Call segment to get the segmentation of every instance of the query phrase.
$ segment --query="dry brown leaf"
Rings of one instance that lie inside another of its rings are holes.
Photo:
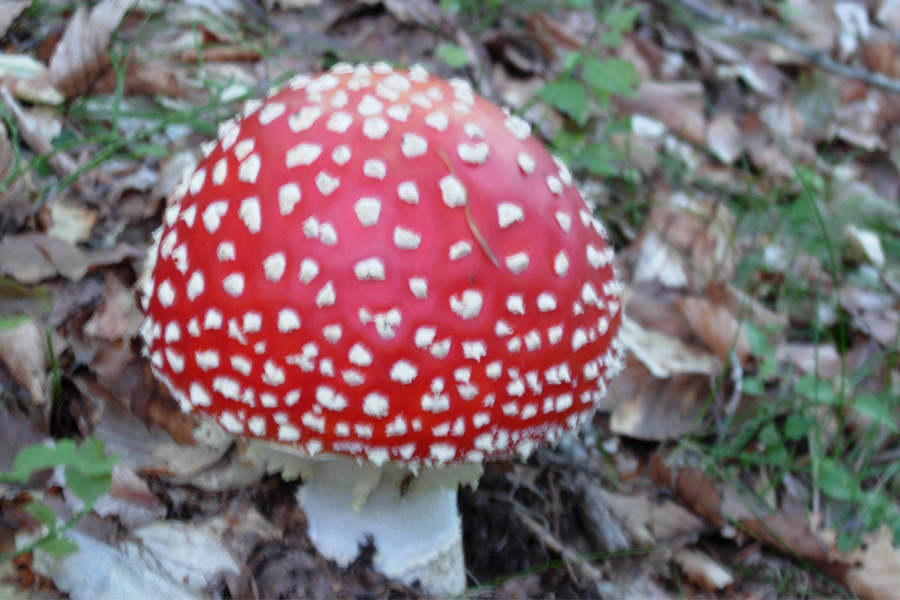
[[[738,360],[744,364],[751,352],[750,344],[746,334],[746,330],[736,318],[723,306],[701,297],[687,297],[676,300],[675,304],[686,318],[694,333],[719,359],[723,364],[727,363],[729,354],[733,351]]]
[[[0,3],[0,38],[4,37],[12,24],[33,2],[33,0],[2,0]]]
[[[710,121],[706,133],[706,144],[711,152],[724,164],[732,164],[743,152],[740,130],[737,126],[731,113],[723,113],[713,117]]]
[[[58,199],[47,204],[41,214],[47,216],[47,235],[56,238],[75,244],[87,241],[90,237],[91,232],[98,219],[97,211],[76,203],[61,199]]]
[[[15,169],[16,163],[16,155],[7,136],[7,129],[4,123],[0,123],[0,183],[6,182]],[[23,199],[23,195],[25,188],[21,178],[17,178],[0,191],[0,207],[18,203]]]
[[[676,551],[673,556],[674,560],[680,567],[688,579],[694,582],[707,591],[719,590],[734,584],[734,579],[730,572],[708,555],[697,550],[683,548]]]
[[[842,358],[833,344],[822,344],[818,345],[805,343],[797,343],[795,344],[781,344],[776,349],[776,359],[781,362],[789,362],[803,374],[816,374],[823,379],[830,380],[842,374]]]
[[[103,0],[88,12],[86,6],[80,6],[70,20],[50,60],[50,72],[52,84],[70,99],[91,89],[97,79],[109,69],[111,64],[108,48],[113,35],[127,12],[135,4],[136,0]]]
[[[840,295],[843,309],[851,314],[853,326],[876,339],[879,343],[887,347],[895,347],[900,337],[900,305],[894,297],[848,283],[841,286]]]
[[[900,547],[893,545],[893,533],[886,524],[876,531],[863,535],[863,545],[848,556],[852,566],[847,573],[845,581],[856,594],[868,599],[900,600]]]
[[[679,438],[703,425],[703,418],[710,394],[710,376],[688,374],[676,375],[666,379],[655,378],[637,359],[629,357],[625,371],[610,383],[602,410],[611,410],[609,428],[614,433],[639,439],[660,441]]]
[[[21,283],[34,283],[60,276],[74,281],[80,279],[93,268],[117,264],[127,260],[143,258],[144,253],[133,246],[122,244],[111,249],[105,249],[89,254],[68,242],[39,233],[25,233],[21,234],[8,235],[0,239],[0,274],[6,275]]]
[[[723,203],[701,199],[691,198],[680,191],[667,196],[665,192],[656,201],[638,239],[629,249],[634,265],[634,282],[649,281],[658,281],[668,288],[686,288],[699,293],[709,282],[730,280],[738,263],[733,243],[734,229],[734,217]]]
[[[143,316],[137,306],[132,290],[126,286],[111,272],[107,272],[104,279],[103,301],[84,326],[84,331],[88,336],[109,341],[114,341],[135,338],[143,320]]]
[[[639,86],[636,99],[620,99],[619,102],[627,112],[648,115],[662,122],[670,132],[700,147],[706,142],[706,124],[703,86],[698,82],[669,82],[645,81]]]
[[[655,330],[644,328],[636,321],[626,316],[623,320],[620,333],[621,339],[630,354],[642,363],[655,378],[666,378],[681,374],[695,374],[712,375],[718,372],[718,365],[714,357],[708,353],[691,347],[684,343],[680,339]]]
[[[29,320],[10,328],[0,330],[0,360],[6,368],[15,382],[28,391],[34,405],[44,405],[48,399],[46,387],[49,362],[46,333],[43,327],[33,320]]]

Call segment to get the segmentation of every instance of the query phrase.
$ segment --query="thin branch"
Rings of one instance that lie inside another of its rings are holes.
[[[527,514],[524,510],[516,508],[515,513],[528,530],[543,544],[550,550],[559,555],[578,572],[582,578],[595,583],[603,580],[603,572],[587,562],[573,550],[567,546],[543,526]]]
[[[840,63],[831,58],[826,52],[814,49],[795,38],[782,32],[765,29],[729,15],[722,14],[696,0],[663,0],[667,3],[676,4],[704,19],[715,24],[723,26],[745,37],[766,41],[776,44],[800,56],[816,66],[840,76],[859,80],[871,86],[900,94],[900,80],[888,77],[880,73],[852,67]]]

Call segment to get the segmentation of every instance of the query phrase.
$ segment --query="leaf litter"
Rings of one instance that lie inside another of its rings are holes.
[[[479,488],[460,494],[472,597],[501,597],[767,597],[784,593],[753,572],[787,562],[811,570],[809,595],[830,595],[842,586],[863,598],[899,597],[900,561],[896,474],[885,481],[836,464],[818,489],[808,468],[792,469],[774,453],[792,449],[804,465],[817,442],[834,455],[867,467],[898,460],[897,416],[895,355],[900,321],[896,194],[900,192],[900,165],[896,160],[900,50],[896,0],[831,6],[815,0],[729,6],[685,0],[634,5],[635,30],[612,34],[610,22],[572,2],[548,10],[478,19],[467,2],[275,2],[155,3],[103,0],[90,8],[73,4],[60,13],[30,14],[27,2],[4,2],[5,60],[0,62],[0,94],[8,118],[0,144],[0,311],[0,462],[6,470],[26,442],[93,436],[123,460],[111,472],[111,487],[72,533],[79,551],[62,559],[38,550],[0,574],[0,595],[52,589],[73,598],[112,595],[417,597],[419,592],[382,579],[362,560],[343,573],[313,552],[291,483],[252,468],[229,436],[182,413],[150,375],[135,337],[142,317],[131,290],[168,194],[238,98],[259,94],[292,73],[315,71],[334,57],[425,64],[441,75],[470,77],[484,94],[525,113],[551,143],[587,123],[627,119],[598,149],[626,165],[609,180],[593,176],[590,151],[573,162],[613,228],[626,283],[628,366],[590,427],[521,465],[490,464]],[[578,106],[540,94],[545,85],[565,81],[564,58],[582,48],[599,57],[625,60],[642,79],[634,94]],[[62,519],[78,508],[62,479],[40,478],[26,486],[0,483],[0,553],[40,532],[20,506],[32,495],[44,499]],[[862,529],[839,516],[862,501],[886,520]],[[759,429],[727,454],[709,457],[732,441],[735,420]],[[857,436],[878,438],[871,455],[852,451]],[[103,127],[118,141],[117,155],[107,157],[102,134]],[[841,334],[826,340],[809,333],[830,329]],[[114,568],[116,581],[97,576]]]

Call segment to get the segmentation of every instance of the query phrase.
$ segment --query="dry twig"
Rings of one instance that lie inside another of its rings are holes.
[[[567,564],[575,568],[581,577],[594,583],[603,581],[603,573],[566,545],[538,522],[531,517],[523,510],[517,507],[516,514],[529,531],[543,544],[550,550],[559,555],[565,560]]]

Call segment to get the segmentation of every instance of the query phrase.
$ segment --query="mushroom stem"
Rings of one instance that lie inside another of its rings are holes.
[[[311,458],[283,452],[271,444],[252,443],[251,455],[267,464],[269,470],[282,471],[287,478],[301,474],[305,484],[298,488],[297,499],[307,517],[309,538],[322,555],[345,568],[359,556],[360,548],[370,542],[374,546],[373,567],[380,573],[409,585],[418,582],[427,593],[439,596],[456,595],[464,591],[466,582],[462,545],[461,520],[457,506],[457,491],[460,484],[475,485],[482,472],[480,465],[470,464],[440,468],[421,467],[414,471],[405,466],[389,464],[380,467],[351,458],[334,455]]]

